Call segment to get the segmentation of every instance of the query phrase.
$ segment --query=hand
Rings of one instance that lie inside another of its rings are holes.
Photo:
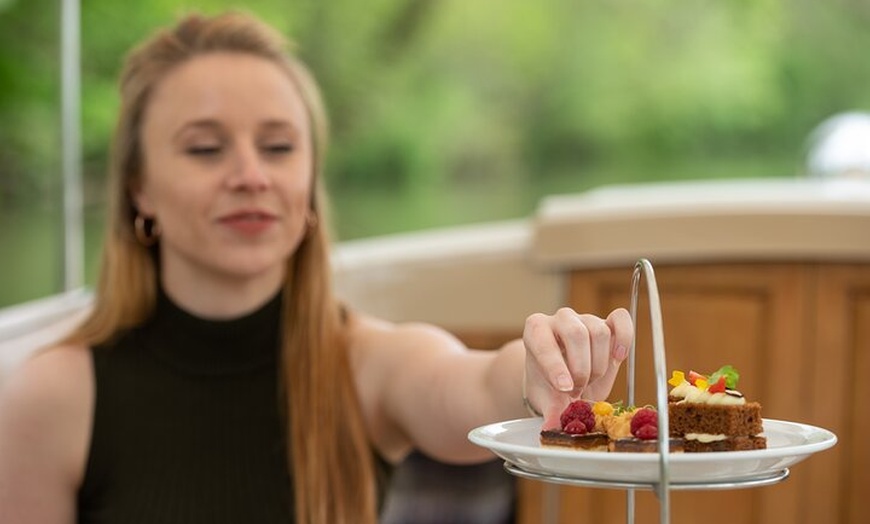
[[[543,429],[551,429],[560,427],[559,415],[569,403],[579,398],[594,400],[605,400],[609,394],[621,365],[627,356],[634,334],[629,312],[622,308],[616,309],[605,319],[589,314],[579,314],[568,307],[560,309],[552,316],[539,313],[530,316],[526,321],[523,337],[526,350],[524,387],[529,403],[544,415]]]

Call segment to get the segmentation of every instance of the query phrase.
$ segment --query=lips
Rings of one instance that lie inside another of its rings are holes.
[[[267,230],[277,222],[278,217],[275,215],[266,211],[258,210],[243,210],[223,215],[218,219],[218,223],[229,228],[238,233],[246,235],[254,235],[259,234]]]

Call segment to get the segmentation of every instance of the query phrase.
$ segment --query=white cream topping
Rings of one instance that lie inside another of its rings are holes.
[[[683,437],[687,440],[696,440],[702,443],[707,443],[725,440],[729,437],[723,434],[690,433],[688,433]]]
[[[673,388],[670,393],[671,396],[679,398],[685,398],[687,395],[690,389],[698,389],[693,386],[687,381],[683,381],[678,385]]]
[[[737,392],[737,395],[725,393],[711,393],[705,390],[701,390],[688,382],[684,381],[670,391],[671,396],[684,399],[683,401],[690,403],[694,403],[716,405],[742,405],[746,403],[745,398]]]

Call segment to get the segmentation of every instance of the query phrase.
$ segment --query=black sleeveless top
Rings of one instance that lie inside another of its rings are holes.
[[[106,347],[93,349],[96,395],[91,442],[85,477],[78,499],[78,523],[171,524],[289,523],[293,521],[292,481],[287,467],[285,432],[278,389],[280,293],[260,309],[243,317],[226,321],[209,321],[190,315],[161,294],[153,318]],[[380,482],[385,482],[385,462],[378,460]]]

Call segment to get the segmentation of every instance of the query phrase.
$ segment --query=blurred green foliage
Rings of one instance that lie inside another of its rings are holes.
[[[552,172],[611,162],[650,162],[680,158],[795,152],[809,129],[834,111],[870,107],[870,64],[858,50],[870,48],[870,4],[849,0],[802,2],[795,0],[629,2],[625,0],[578,2],[571,0],[442,0],[299,1],[251,0],[242,4],[290,35],[322,84],[332,118],[334,146],[329,170],[333,186],[422,186],[468,178],[544,177]],[[59,9],[47,0],[31,2],[7,0],[0,7],[0,137],[4,142],[1,177],[3,197],[45,186],[54,173],[47,169],[57,147],[58,41]],[[115,78],[124,52],[149,32],[191,9],[210,13],[239,5],[225,0],[122,2],[111,0],[82,1],[83,132],[87,179],[101,183],[107,144],[116,110]]]
[[[478,220],[525,216],[546,192],[582,190],[597,184],[665,179],[791,175],[799,172],[804,138],[823,119],[838,111],[870,108],[870,63],[861,50],[870,49],[870,3],[863,0],[734,0],[728,1],[528,0],[252,0],[237,2],[224,0],[124,2],[112,0],[82,0],[82,120],[86,197],[89,210],[101,208],[107,147],[118,103],[114,83],[124,52],[154,29],[191,10],[209,13],[242,6],[289,34],[322,86],[331,117],[332,140],[327,179],[335,204],[339,239]],[[0,179],[0,209],[11,209],[17,201],[59,203],[59,3],[48,0],[0,0]],[[4,227],[0,211],[0,242],[14,242]]]

